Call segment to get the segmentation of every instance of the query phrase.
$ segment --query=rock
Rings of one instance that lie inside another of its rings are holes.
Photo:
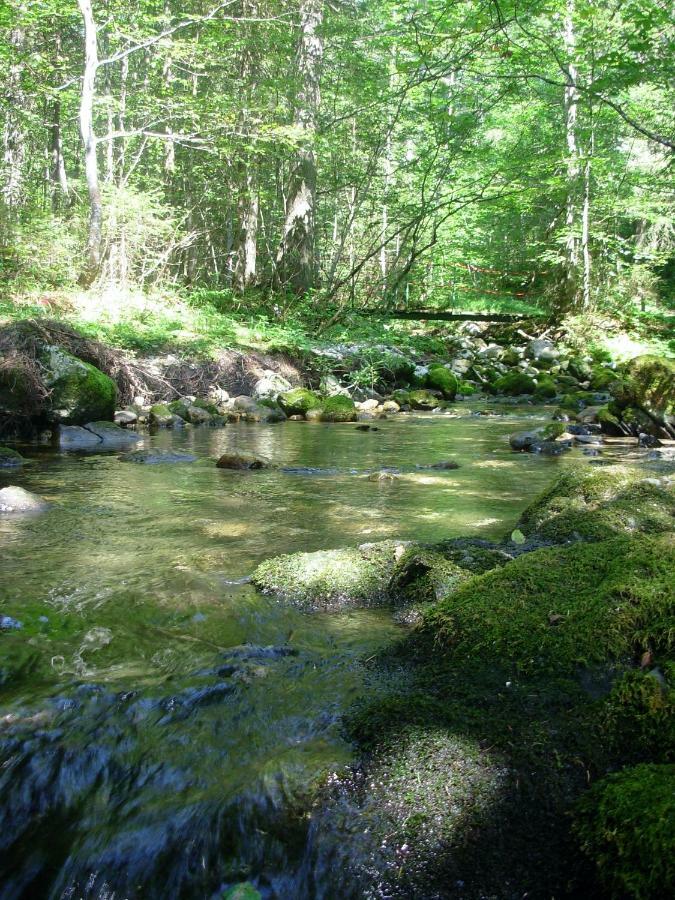
[[[340,423],[356,421],[357,417],[356,409],[353,401],[348,397],[338,395],[324,400],[321,406],[320,422],[325,422]]]
[[[401,408],[399,404],[394,400],[387,400],[382,404],[383,412],[388,413],[395,413],[399,412]]]
[[[553,362],[558,359],[559,353],[550,341],[543,339],[534,339],[526,346],[526,356],[531,359],[536,360],[544,360]]]
[[[619,419],[609,411],[608,407],[603,407],[598,410],[596,418],[601,428],[602,433],[609,436],[623,436],[625,431]]]
[[[550,377],[540,376],[537,381],[537,384],[534,393],[535,397],[542,400],[553,399],[557,394],[557,390],[554,382]]]
[[[434,366],[429,369],[427,377],[427,384],[429,388],[439,390],[445,400],[454,400],[457,393],[458,385],[458,379],[456,375],[447,368],[443,366]]]
[[[602,439],[600,435],[592,434],[578,434],[574,436],[574,439],[577,443],[586,445],[591,444],[602,444]]]
[[[368,475],[368,481],[371,482],[381,484],[391,484],[397,480],[400,477],[395,473],[384,471],[378,471],[380,472],[375,472]]]
[[[25,461],[23,457],[15,450],[5,447],[0,446],[0,468],[16,468],[22,466]]]
[[[540,430],[534,430],[530,431],[522,431],[511,435],[509,439],[510,446],[514,451],[521,452],[529,452],[534,446],[542,441],[543,435]]]
[[[219,406],[227,404],[230,399],[230,396],[228,391],[216,385],[212,385],[208,391],[208,398],[214,403]]]
[[[137,413],[131,410],[117,410],[114,415],[114,423],[122,427],[130,426],[136,424],[138,420],[138,416]]]
[[[671,462],[675,462],[675,446],[663,447],[657,449],[650,450],[647,458],[652,461],[661,460]]]
[[[304,417],[299,415],[292,418],[297,419],[303,419],[309,422],[320,422],[322,415],[322,407],[317,407],[309,410]]]
[[[268,406],[266,400],[260,404],[244,413],[244,417],[247,422],[258,423],[266,423],[270,424],[285,421],[287,417],[283,411],[278,406]]]
[[[503,355],[503,349],[497,344],[490,344],[478,353],[478,358],[482,360],[499,360]]]
[[[416,390],[409,393],[409,404],[413,410],[430,411],[438,407],[439,403],[439,397],[427,390]]]
[[[611,385],[611,392],[619,411],[633,406],[646,414],[664,433],[655,436],[675,436],[675,361],[651,355],[645,355],[633,359],[626,365],[621,377]]]
[[[472,362],[471,359],[461,358],[456,358],[451,364],[451,370],[460,377],[464,376],[468,373],[472,366]]]
[[[669,486],[659,487],[646,483],[643,471],[633,468],[610,465],[602,468],[592,467],[575,469],[562,474],[558,480],[526,509],[517,526],[526,536],[558,543],[576,540],[601,540],[621,534],[672,532],[675,513],[675,488]]]
[[[49,419],[67,424],[79,425],[92,420],[112,420],[115,412],[116,386],[114,381],[94,366],[75,357],[58,347],[47,347],[39,358],[45,370],[43,377],[45,386],[51,390]]]
[[[244,395],[239,395],[230,401],[233,409],[237,411],[243,412],[256,411],[260,405],[252,397]]]
[[[10,486],[0,489],[0,513],[29,512],[34,512],[41,511],[47,508],[48,503],[38,496],[29,492],[22,488],[17,486]]]
[[[457,462],[450,460],[446,460],[426,465],[418,464],[415,468],[422,469],[449,470],[455,470],[461,468]]]
[[[309,410],[316,408],[322,405],[320,398],[311,391],[304,388],[296,388],[289,391],[282,393],[278,396],[278,402],[284,413],[288,416],[298,414],[306,415]]]
[[[340,381],[332,375],[327,375],[320,381],[320,390],[322,394],[329,397],[339,395],[350,396],[349,390],[345,387],[341,385]]]
[[[191,425],[211,425],[214,421],[214,415],[209,410],[197,405],[187,406],[185,418]]]
[[[158,427],[172,427],[174,423],[174,414],[167,404],[156,404],[150,407],[148,418],[150,425]]]
[[[192,454],[178,451],[150,449],[148,450],[139,450],[128,452],[119,457],[121,461],[147,465],[176,463],[192,463],[198,458]]]
[[[598,406],[589,406],[579,412],[576,417],[577,421],[582,424],[593,424],[598,422],[598,417],[602,408]]]
[[[493,383],[492,388],[495,393],[502,394],[509,396],[516,396],[535,393],[536,383],[530,376],[523,372],[513,371],[500,377]]]
[[[386,541],[379,543],[362,545],[356,548],[292,554],[271,559],[261,564],[253,573],[252,582],[265,593],[275,594],[285,601],[298,604],[306,608],[338,609],[348,606],[369,606],[383,603],[389,599],[389,585],[397,560],[406,545],[395,541]]]
[[[271,370],[265,370],[262,377],[256,383],[253,389],[253,397],[259,400],[266,399],[275,401],[279,394],[290,391],[292,387],[291,383],[281,375]]]
[[[111,422],[90,422],[83,426],[60,426],[57,435],[59,449],[119,449],[136,443],[141,440],[140,436],[133,432],[128,431]]]
[[[258,470],[271,467],[271,463],[263,457],[257,456],[253,454],[241,452],[230,452],[222,455],[218,460],[216,464],[217,468],[240,470]]]
[[[365,432],[375,432],[379,430],[379,429],[370,425],[366,424],[360,424],[362,425],[357,425],[355,430]]]
[[[373,411],[377,409],[379,405],[378,400],[374,399],[370,399],[364,401],[355,403],[356,408],[363,411]]]
[[[379,417],[376,412],[366,411],[359,411],[356,417],[358,421],[370,421],[375,420]]]

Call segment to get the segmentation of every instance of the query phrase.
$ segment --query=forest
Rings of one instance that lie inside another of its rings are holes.
[[[33,0],[0,1],[0,900],[515,900],[526,897],[655,900],[675,894],[675,216],[675,16],[668,0]]]

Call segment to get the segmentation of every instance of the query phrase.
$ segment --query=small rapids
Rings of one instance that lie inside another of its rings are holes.
[[[433,540],[463,535],[501,538],[534,494],[575,458],[552,459],[515,455],[508,448],[509,432],[540,423],[545,413],[530,408],[499,417],[398,417],[367,433],[352,426],[244,425],[146,437],[144,447],[176,453],[166,465],[129,465],[115,455],[60,454],[23,448],[32,459],[20,474],[0,474],[0,487],[15,483],[46,498],[50,507],[41,515],[0,517],[0,899],[219,898],[228,887],[249,880],[266,899],[362,897],[334,868],[345,853],[331,844],[342,832],[313,806],[318,790],[334,777],[346,778],[355,759],[340,722],[344,712],[367,691],[378,690],[364,662],[403,633],[386,609],[306,614],[255,592],[246,579],[260,561],[276,554],[340,547],[387,538]],[[223,472],[213,460],[231,449],[258,453],[271,459],[276,467],[257,473]],[[378,471],[397,475],[382,482],[367,476]]]

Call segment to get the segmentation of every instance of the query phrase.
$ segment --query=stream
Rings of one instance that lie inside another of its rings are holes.
[[[32,459],[20,474],[0,471],[0,487],[17,483],[51,501],[44,514],[0,516],[0,899],[217,898],[232,884],[250,880],[265,898],[335,897],[313,870],[307,839],[312,786],[355,761],[341,730],[341,716],[368,686],[364,661],[403,633],[387,609],[306,614],[257,593],[245,580],[259,562],[276,554],[324,549],[392,538],[432,541],[459,535],[501,539],[531,499],[565,466],[587,463],[579,450],[556,459],[510,452],[508,434],[549,420],[550,409],[508,408],[501,415],[403,416],[373,423],[376,430],[360,431],[353,425],[238,425],[146,435],[141,446],[193,453],[193,463],[141,465],[121,460],[117,453],[87,455],[23,448]],[[258,472],[219,471],[213,461],[227,449],[263,454],[279,467]],[[373,482],[367,476],[384,468],[399,473],[395,481]],[[448,459],[460,464],[456,471],[425,468]]]

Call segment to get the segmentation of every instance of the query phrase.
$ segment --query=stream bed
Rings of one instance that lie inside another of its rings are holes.
[[[145,436],[142,447],[193,453],[194,463],[140,465],[121,460],[118,454],[62,454],[26,448],[31,461],[20,474],[0,472],[0,487],[17,483],[51,501],[44,514],[0,517],[0,898],[216,898],[231,884],[250,880],[266,899],[327,897],[306,850],[311,791],[321,779],[350,765],[354,753],[342,734],[341,716],[368,686],[364,661],[403,633],[387,609],[306,614],[257,593],[245,580],[259,562],[276,554],[332,548],[392,538],[431,541],[463,535],[497,539],[508,533],[526,504],[565,466],[588,463],[578,450],[557,459],[510,452],[508,434],[549,420],[550,410],[510,407],[500,415],[406,416],[372,423],[375,430],[361,431],[354,425],[234,425]],[[229,449],[266,455],[279,468],[250,472],[218,470],[213,461]],[[383,468],[399,474],[393,482],[368,480]],[[460,465],[454,470],[426,468],[449,459]]]

